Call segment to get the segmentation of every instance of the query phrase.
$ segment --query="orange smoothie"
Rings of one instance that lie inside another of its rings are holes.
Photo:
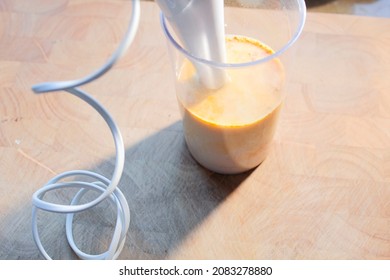
[[[177,83],[177,96],[183,119],[183,129],[187,145],[192,155],[201,165],[215,172],[227,174],[241,173],[257,166],[265,159],[274,135],[283,98],[281,90],[284,82],[284,73],[282,65],[277,58],[254,66],[227,69],[228,82],[222,87],[216,90],[207,89],[200,83],[195,68],[187,59],[181,67]],[[226,39],[227,63],[241,63],[257,60],[270,55],[274,51],[260,42],[246,37],[233,36]]]

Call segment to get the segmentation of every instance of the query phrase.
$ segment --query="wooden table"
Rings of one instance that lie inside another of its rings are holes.
[[[219,175],[206,170],[196,164],[188,152],[183,139],[180,117],[176,102],[169,59],[158,19],[159,8],[153,3],[143,1],[141,22],[135,43],[116,67],[102,78],[85,88],[106,106],[116,120],[123,134],[126,150],[126,166],[120,185],[130,204],[132,218],[125,247],[120,259],[390,259],[390,19],[324,14],[309,14],[304,32],[297,45],[296,68],[290,75],[288,95],[274,145],[268,158],[254,171],[234,176]],[[37,82],[79,78],[100,66],[115,49],[126,29],[131,7],[129,1],[107,0],[2,0],[0,7],[0,259],[42,259],[33,241],[31,231],[31,195],[54,175],[67,170],[86,169],[102,172],[110,178],[114,162],[114,148],[110,134],[100,116],[78,99],[63,92],[36,96],[29,88]],[[115,215],[104,202],[92,210],[78,214],[74,225],[77,244],[88,252],[102,252],[107,245]],[[63,215],[41,213],[38,218],[43,242],[54,259],[76,258],[65,240]],[[49,198],[59,202],[72,196],[66,191],[52,194]]]

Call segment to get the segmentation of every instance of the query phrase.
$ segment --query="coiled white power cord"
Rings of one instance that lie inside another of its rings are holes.
[[[130,221],[130,213],[128,204],[122,192],[117,187],[122,174],[125,160],[125,152],[123,140],[118,127],[109,113],[97,100],[77,87],[91,82],[101,76],[113,67],[113,66],[124,54],[127,49],[133,41],[138,27],[140,16],[140,5],[139,0],[132,0],[132,12],[130,22],[124,38],[117,49],[107,62],[98,70],[87,76],[78,80],[53,82],[47,82],[35,85],[31,89],[36,93],[43,93],[64,90],[80,98],[90,105],[103,117],[111,131],[113,136],[116,150],[116,156],[114,172],[110,180],[99,174],[90,171],[80,170],[69,171],[60,174],[53,178],[40,189],[34,193],[32,200],[33,205],[32,210],[32,228],[34,240],[38,248],[46,259],[51,259],[41,242],[39,235],[37,220],[37,215],[38,209],[50,212],[61,213],[66,213],[66,235],[69,244],[78,257],[82,259],[98,260],[99,259],[116,259],[119,255],[124,245]],[[116,223],[111,242],[107,251],[101,254],[95,255],[88,254],[80,250],[75,243],[73,236],[73,214],[86,210],[95,206],[107,198],[117,206],[117,214]],[[44,195],[49,191],[61,189],[73,188],[75,187],[80,188],[69,205],[51,203],[44,200]],[[90,190],[100,192],[99,196],[93,200],[83,204],[78,204],[83,195]],[[81,176],[93,178],[97,182],[71,181],[61,182],[64,178]]]

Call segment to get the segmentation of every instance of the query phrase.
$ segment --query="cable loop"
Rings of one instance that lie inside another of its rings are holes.
[[[110,129],[114,139],[116,154],[115,167],[111,180],[97,173],[85,170],[80,170],[68,171],[60,174],[51,179],[40,189],[33,194],[32,201],[32,230],[34,240],[39,250],[46,259],[52,259],[46,251],[40,239],[37,221],[37,216],[38,210],[66,214],[66,234],[68,242],[70,246],[79,258],[92,260],[105,259],[117,259],[124,246],[126,237],[130,222],[130,213],[128,204],[124,195],[117,186],[120,180],[123,170],[125,159],[125,152],[123,140],[118,127],[109,113],[97,100],[84,91],[77,87],[87,84],[100,77],[114,66],[114,65],[124,54],[127,49],[133,41],[138,27],[140,15],[140,7],[139,0],[133,0],[131,17],[128,29],[123,40],[109,60],[99,69],[86,77],[78,80],[71,81],[47,82],[35,85],[32,88],[35,93],[44,93],[63,90],[83,100],[95,109],[103,118]],[[116,223],[111,242],[106,252],[100,254],[94,255],[86,253],[80,250],[74,241],[73,230],[73,222],[74,214],[94,207],[105,199],[109,199],[116,207],[117,211]],[[55,190],[74,188],[80,188],[69,205],[58,204],[45,201],[44,197],[47,192]],[[88,191],[94,191],[100,193],[98,197],[90,201],[83,204],[78,204],[82,198]],[[96,182],[74,181],[61,181],[67,178],[77,176],[81,176],[92,178]]]

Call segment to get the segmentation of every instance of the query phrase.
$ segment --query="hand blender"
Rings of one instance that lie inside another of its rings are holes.
[[[111,116],[99,102],[86,92],[78,88],[97,79],[106,73],[124,53],[133,40],[137,30],[140,14],[140,7],[139,0],[133,0],[133,6],[132,15],[129,26],[124,38],[118,48],[109,60],[98,70],[80,79],[68,81],[48,82],[38,84],[31,87],[35,93],[53,92],[63,90],[80,98],[93,107],[105,120],[113,135],[116,151],[115,167],[111,180],[97,173],[85,170],[77,170],[60,173],[33,194],[32,227],[34,240],[39,250],[45,258],[51,259],[41,242],[38,227],[38,210],[66,214],[66,235],[70,246],[80,259],[117,259],[124,245],[130,222],[130,213],[126,198],[117,186],[123,171],[125,153],[123,141],[119,129]],[[225,62],[225,48],[223,6],[223,0],[214,0],[210,1],[204,0],[156,0],[177,35],[192,56],[209,61],[209,64],[193,61],[199,75],[200,81],[208,88],[215,89],[221,87],[227,79],[224,70],[209,66],[213,62]],[[73,220],[74,214],[91,208],[107,198],[112,200],[117,209],[117,219],[112,239],[106,252],[95,255],[88,254],[78,248],[73,237]],[[80,189],[71,201],[70,205],[66,205],[49,202],[44,200],[45,193],[50,191],[70,187],[79,187]],[[100,192],[99,196],[91,201],[82,204],[78,203],[81,198],[89,190]],[[67,181],[63,183],[62,179],[75,176],[86,176],[96,180],[95,182]]]
[[[184,48],[193,56],[204,60],[222,63],[226,62],[225,36],[224,27],[224,0],[214,0],[210,1],[202,0],[180,0],[176,1],[170,0],[156,0],[162,11],[165,17],[168,21],[178,37],[184,45]],[[225,82],[227,78],[226,74],[224,70],[207,64],[198,62],[193,59],[191,59],[197,71],[201,83],[206,87],[212,89],[220,88]]]

